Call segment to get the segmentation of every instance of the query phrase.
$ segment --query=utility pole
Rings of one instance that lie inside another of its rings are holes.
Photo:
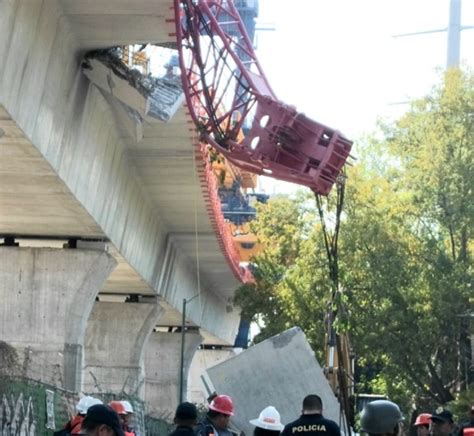
[[[179,404],[183,403],[184,395],[184,351],[185,343],[186,321],[186,308],[187,304],[196,298],[200,296],[199,292],[198,294],[187,300],[186,298],[183,299],[182,308],[181,336],[180,364],[179,383]]]
[[[461,0],[450,0],[450,6],[449,19],[447,31],[448,38],[447,49],[447,56],[446,67],[449,68],[454,67],[458,67],[460,63],[460,49],[461,29],[462,31],[461,22]]]
[[[425,34],[444,32],[447,32],[447,47],[446,68],[458,67],[460,63],[460,55],[461,33],[462,30],[473,29],[474,26],[461,26],[461,0],[450,0],[449,9],[449,18],[448,27],[446,28],[409,33],[394,35],[395,38]]]

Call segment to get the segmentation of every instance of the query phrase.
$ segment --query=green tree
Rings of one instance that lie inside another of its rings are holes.
[[[384,310],[386,333],[391,336],[390,347],[385,347],[384,357],[394,365],[387,365],[385,371],[398,379],[403,372],[405,380],[416,386],[416,394],[442,404],[452,400],[454,393],[465,388],[469,378],[462,369],[470,363],[468,329],[464,315],[469,309],[469,298],[472,294],[472,235],[474,212],[474,128],[474,78],[472,74],[451,69],[445,76],[443,83],[424,99],[414,103],[410,111],[395,124],[384,128],[384,140],[378,145],[389,164],[371,176],[379,177],[384,194],[378,197],[373,187],[368,198],[361,203],[361,194],[352,195],[353,205],[348,207],[349,229],[357,225],[355,209],[364,208],[364,202],[376,201],[384,216],[376,215],[378,223],[385,223],[378,237],[383,244],[367,245],[367,253],[372,253],[373,272],[383,272],[377,277],[369,273],[364,283],[372,283],[370,292],[375,292],[379,280],[386,291],[375,300]],[[355,191],[365,186],[354,181],[352,186]],[[386,258],[391,258],[390,265],[383,265]],[[389,270],[394,266],[399,272],[395,274]],[[378,224],[370,228],[381,230]],[[355,307],[358,301],[354,298]]]
[[[472,296],[472,234],[474,214],[474,128],[474,79],[472,73],[452,70],[445,75],[443,82],[424,99],[413,103],[411,109],[396,123],[382,126],[382,135],[371,137],[364,146],[359,164],[349,170],[340,238],[338,270],[345,329],[349,329],[360,365],[377,370],[360,388],[386,394],[404,404],[415,402],[422,408],[451,401],[458,392],[466,388],[469,376],[465,370],[470,364],[467,314]],[[311,196],[301,194],[296,200],[277,198],[261,208],[253,227],[266,248],[254,261],[256,282],[239,290],[236,299],[246,318],[261,321],[262,329],[258,341],[293,325],[303,327],[317,355],[324,347],[325,318],[332,288],[319,217]]]
[[[321,255],[323,248],[322,241],[315,237],[316,216],[308,211],[304,195],[294,201],[282,196],[272,198],[267,204],[258,206],[258,219],[251,223],[251,230],[259,236],[259,240],[267,248],[255,259],[254,266],[255,283],[243,285],[237,293],[235,300],[242,309],[242,317],[257,322],[261,331],[254,341],[258,342],[295,325],[302,327],[311,343],[317,352],[319,358],[322,358],[321,350],[316,346],[324,341],[324,318],[330,295],[330,285],[320,273],[325,267],[325,258]],[[316,266],[314,270],[308,266]],[[315,250],[316,245],[319,249]]]

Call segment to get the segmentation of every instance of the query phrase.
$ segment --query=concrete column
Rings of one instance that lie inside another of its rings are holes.
[[[84,391],[90,393],[94,392],[125,393],[143,398],[144,390],[144,375],[143,352],[145,344],[157,322],[164,310],[157,302],[151,303],[134,303],[96,302],[88,322],[85,343]]]
[[[116,261],[102,250],[0,247],[0,339],[16,348],[18,355],[18,370],[21,375],[73,391],[80,391],[81,381],[82,350],[87,321],[98,291],[116,265]]]
[[[181,349],[181,332],[153,332],[149,339],[145,352],[145,372],[146,376],[145,391],[145,400],[148,408],[147,412],[153,416],[172,419],[179,400],[180,355]],[[187,330],[185,337],[184,362],[184,392],[186,392],[187,380],[188,373],[191,362],[195,353],[203,339],[197,330]]]

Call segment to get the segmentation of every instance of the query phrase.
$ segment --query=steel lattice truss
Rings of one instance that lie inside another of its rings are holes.
[[[183,84],[189,110],[203,140],[220,152],[231,162],[244,170],[307,186],[317,193],[327,195],[338,177],[349,155],[352,143],[338,132],[308,118],[293,107],[278,100],[271,88],[256,57],[251,43],[238,13],[231,0],[175,0],[176,27]]]

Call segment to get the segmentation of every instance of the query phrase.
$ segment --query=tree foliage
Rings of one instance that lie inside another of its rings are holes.
[[[344,312],[339,314],[339,327],[349,330],[362,372],[359,389],[387,394],[405,404],[414,402],[424,408],[451,401],[456,393],[466,388],[470,359],[468,314],[472,300],[473,271],[472,267],[474,204],[474,77],[472,73],[452,69],[444,77],[442,83],[425,98],[412,104],[411,109],[395,123],[381,126],[382,135],[371,137],[364,146],[359,163],[349,170],[339,249],[339,281]],[[245,318],[260,322],[261,330],[258,341],[294,325],[302,327],[320,360],[324,346],[325,318],[331,299],[331,286],[320,222],[312,195],[300,194],[297,199],[275,198],[260,208],[253,229],[267,248],[254,260],[256,282],[241,288],[235,296]]]

